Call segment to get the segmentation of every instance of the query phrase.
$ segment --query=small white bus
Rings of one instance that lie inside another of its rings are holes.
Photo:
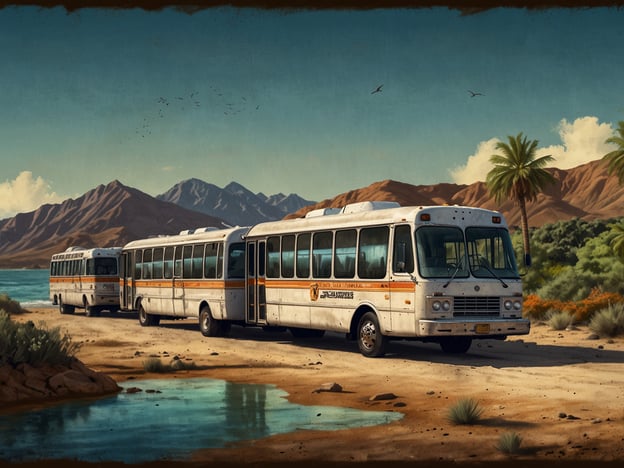
[[[205,336],[218,336],[226,334],[232,322],[244,322],[244,280],[245,244],[241,236],[249,229],[237,227],[228,229],[206,228],[183,231],[178,235],[162,236],[133,241],[125,245],[122,252],[120,282],[120,302],[122,310],[138,311],[139,323],[143,326],[159,325],[161,318],[171,319],[197,317],[200,330]]]
[[[115,314],[119,309],[119,259],[121,252],[120,247],[86,249],[81,247],[69,247],[66,251],[52,256],[50,266],[50,277],[49,281],[50,299],[54,305],[58,305],[62,314],[73,314],[76,307],[84,308],[87,316],[98,316],[102,310],[108,310]]]
[[[348,338],[356,340],[361,353],[368,357],[383,356],[388,339],[410,339],[438,342],[445,352],[465,353],[475,338],[505,339],[509,335],[529,334],[530,322],[522,317],[522,285],[506,223],[501,213],[472,207],[455,206],[402,207],[392,202],[364,202],[348,205],[341,209],[322,209],[311,212],[304,218],[262,223],[251,227],[246,236],[246,323],[262,326],[288,327],[295,336],[322,336],[325,331],[344,332]]]

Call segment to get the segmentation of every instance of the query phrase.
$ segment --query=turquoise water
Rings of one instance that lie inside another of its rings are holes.
[[[46,269],[41,270],[17,269],[0,269],[0,294],[7,294],[14,300],[19,302],[24,307],[47,306],[51,306],[51,302],[49,299],[49,271]]]
[[[68,458],[91,462],[114,461],[137,463],[159,460],[186,460],[196,450],[222,447],[231,442],[263,438],[271,435],[302,430],[335,430],[384,424],[399,420],[404,416],[398,412],[369,411],[323,406],[302,406],[288,402],[285,397],[287,393],[271,385],[238,384],[220,380],[202,378],[198,379],[169,379],[126,382],[123,387],[137,386],[144,391],[137,393],[124,393],[92,402],[72,402],[40,410],[8,415],[0,418],[0,460],[13,462]]]

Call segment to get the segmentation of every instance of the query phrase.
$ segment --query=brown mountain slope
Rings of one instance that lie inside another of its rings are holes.
[[[608,175],[607,166],[600,159],[568,170],[549,169],[557,181],[535,200],[527,205],[530,226],[539,226],[548,223],[575,218],[590,219],[607,219],[624,215],[624,186],[619,185],[616,177]],[[489,194],[484,182],[478,182],[468,185],[444,184],[417,186],[391,180],[385,180],[361,189],[351,191],[302,209],[287,217],[300,217],[312,209],[331,207],[341,207],[349,203],[369,200],[376,201],[395,201],[404,206],[412,205],[417,206],[444,204],[474,206],[501,211],[511,226],[518,226],[520,222],[519,208],[510,200],[497,204]]]
[[[173,234],[188,228],[204,226],[221,226],[221,219],[185,209],[171,203],[160,201],[138,190],[127,187],[116,180],[106,185],[101,185],[76,199],[70,199],[60,204],[42,206],[33,212],[19,214],[13,218],[0,221],[0,268],[37,267],[46,267],[52,254],[65,250],[68,246],[79,245],[87,248],[92,247],[120,246],[132,240],[159,234]]]

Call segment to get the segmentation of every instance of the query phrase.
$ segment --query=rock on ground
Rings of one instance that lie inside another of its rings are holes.
[[[0,407],[22,403],[32,403],[69,397],[92,396],[104,395],[118,392],[121,388],[117,385],[116,381],[109,376],[86,367],[81,361],[75,359],[68,365],[48,365],[44,364],[35,366],[26,363],[22,363],[15,366],[8,364],[0,365]]]

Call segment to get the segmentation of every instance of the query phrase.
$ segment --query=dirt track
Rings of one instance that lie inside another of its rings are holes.
[[[290,400],[303,404],[347,406],[364,409],[401,411],[406,415],[401,421],[384,426],[332,432],[310,432],[279,435],[229,448],[200,451],[193,456],[196,461],[257,462],[330,461],[335,462],[372,461],[503,462],[510,461],[624,461],[624,338],[588,340],[588,328],[558,332],[545,325],[534,325],[530,335],[501,341],[476,341],[466,355],[445,355],[437,345],[414,342],[391,342],[386,358],[372,359],[361,356],[355,343],[346,341],[341,334],[326,334],[325,338],[294,341],[290,333],[268,333],[258,329],[233,327],[230,338],[204,338],[193,321],[163,321],[158,328],[141,328],[133,314],[108,315],[105,311],[100,318],[89,318],[78,312],[72,316],[61,316],[56,309],[38,309],[15,319],[46,322],[49,327],[59,326],[83,345],[77,357],[90,367],[107,373],[119,381],[152,377],[143,371],[143,361],[150,356],[160,356],[165,362],[177,355],[200,366],[198,370],[166,374],[176,378],[204,376],[238,382],[271,383],[287,391]],[[458,400],[467,397],[476,399],[484,410],[479,424],[456,426],[447,420],[448,409]],[[523,438],[520,454],[510,457],[495,449],[501,435],[512,430]],[[315,392],[323,383],[340,383],[344,391],[339,393]],[[395,400],[370,401],[371,395],[394,392]]]

